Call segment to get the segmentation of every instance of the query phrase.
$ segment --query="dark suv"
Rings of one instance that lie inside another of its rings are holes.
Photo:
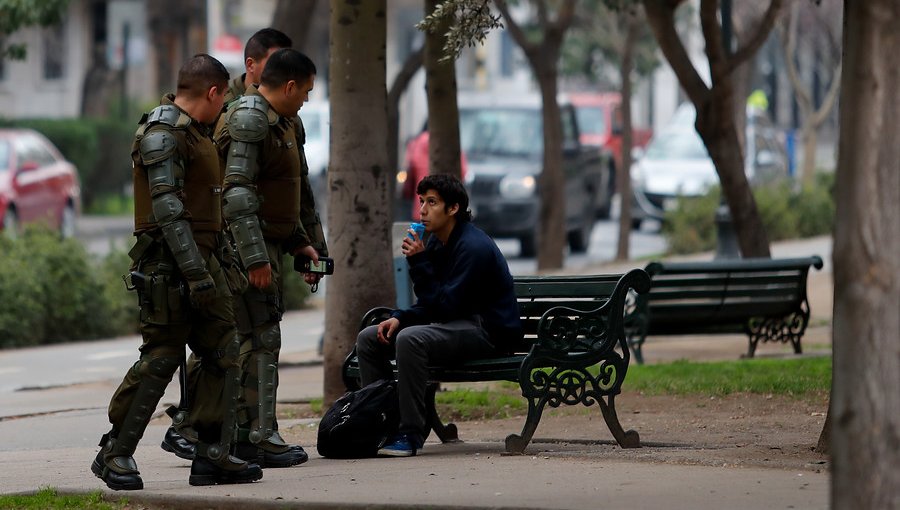
[[[531,257],[536,253],[536,234],[540,209],[539,176],[542,171],[543,143],[541,102],[537,97],[519,100],[488,98],[460,100],[460,124],[461,144],[468,161],[467,181],[475,224],[494,238],[517,238],[521,244],[520,256]],[[587,251],[595,219],[595,211],[604,206],[597,201],[611,199],[608,195],[599,191],[609,189],[609,164],[597,150],[581,146],[575,112],[571,104],[561,103],[562,112],[565,192],[564,206],[569,246],[574,253]]]

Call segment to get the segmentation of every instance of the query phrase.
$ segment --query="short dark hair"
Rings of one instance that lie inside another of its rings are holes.
[[[288,48],[292,47],[292,42],[291,38],[279,30],[272,28],[263,28],[252,35],[245,45],[244,59],[251,58],[258,60],[263,59],[271,48]]]
[[[222,90],[227,89],[229,77],[229,73],[221,62],[207,54],[202,53],[195,55],[185,62],[178,72],[177,85],[177,93],[192,97],[198,97],[205,94],[211,87],[215,86]]]
[[[261,84],[271,87],[277,87],[282,85],[291,80],[298,82],[303,82],[307,80],[312,76],[317,74],[316,67],[310,58],[296,50],[289,48],[282,48],[273,53],[268,59],[260,79]]]
[[[471,213],[468,209],[469,203],[469,198],[464,186],[457,177],[447,174],[435,174],[424,177],[417,186],[416,191],[418,195],[423,195],[430,190],[434,190],[443,200],[445,204],[445,210],[447,210],[455,204],[459,204],[459,210],[454,215],[458,222],[466,222],[471,221]]]

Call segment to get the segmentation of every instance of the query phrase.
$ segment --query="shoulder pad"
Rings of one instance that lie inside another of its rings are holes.
[[[139,148],[142,161],[145,165],[148,165],[159,162],[171,157],[174,154],[177,143],[175,136],[166,129],[157,129],[145,134],[141,139]]]
[[[228,119],[227,125],[229,134],[234,141],[257,142],[262,140],[267,136],[269,125],[269,106],[263,99],[257,96],[241,96]]]
[[[173,105],[159,105],[151,111],[147,117],[146,122],[149,125],[161,123],[177,128],[182,128],[186,127],[190,124],[191,120],[189,116],[181,111]]]

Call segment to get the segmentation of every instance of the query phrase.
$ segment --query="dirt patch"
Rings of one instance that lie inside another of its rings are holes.
[[[625,429],[634,429],[641,435],[642,449],[621,449],[616,445],[597,407],[572,407],[546,410],[527,453],[534,455],[558,454],[679,464],[768,467],[791,470],[818,472],[827,468],[827,457],[812,451],[824,424],[828,396],[803,400],[771,395],[742,394],[723,397],[676,396],[651,396],[625,392],[615,400],[620,421]],[[521,432],[524,416],[503,419],[457,422],[460,438],[466,441],[502,442],[508,434]],[[314,449],[316,438],[316,423],[305,423],[282,431],[286,438]],[[279,412],[298,417],[318,418],[305,405],[279,405]],[[438,441],[433,433],[428,441]]]

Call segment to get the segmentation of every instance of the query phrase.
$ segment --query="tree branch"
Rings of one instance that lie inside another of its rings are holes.
[[[736,68],[752,57],[766,40],[778,16],[783,0],[772,0],[768,8],[762,19],[756,29],[756,31],[747,43],[736,51],[726,66],[725,73],[729,74]]]
[[[660,50],[663,52],[689,98],[696,105],[704,104],[708,101],[709,89],[692,64],[685,48],[675,29],[674,12],[679,2],[675,0],[643,0],[646,16],[657,40]]]
[[[818,128],[827,118],[835,104],[839,93],[840,87],[842,68],[842,62],[838,62],[833,74],[829,89],[822,103],[813,116],[811,121],[814,128]]]
[[[729,44],[729,41],[723,41],[723,36],[718,14],[718,0],[701,0],[700,9],[700,19],[702,32],[706,41],[705,50],[708,59],[713,82],[714,83],[721,77],[717,74],[725,71],[727,61],[728,57],[728,53],[725,48],[725,44]]]
[[[789,80],[796,95],[799,106],[804,112],[804,116],[811,112],[813,108],[812,101],[808,91],[799,76],[794,55],[796,51],[796,41],[798,20],[797,11],[799,4],[795,2],[789,12],[786,22],[787,27],[783,32],[783,45],[786,68]]]
[[[506,0],[495,0],[496,5],[500,11],[503,17],[507,22],[507,27],[511,34],[518,44],[526,54],[531,54],[536,53],[538,49],[538,45],[528,40],[526,35],[518,23],[511,17]]]
[[[414,76],[423,65],[424,53],[424,46],[420,46],[419,48],[407,56],[401,68],[395,77],[388,92],[388,104],[396,104],[399,100],[399,96],[403,93]]]

